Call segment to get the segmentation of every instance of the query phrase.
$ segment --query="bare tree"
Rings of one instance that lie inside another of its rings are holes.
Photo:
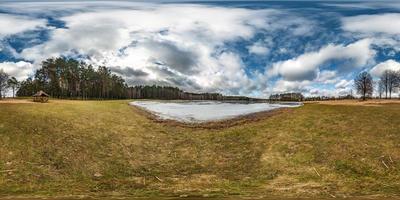
[[[384,92],[385,92],[385,96],[386,100],[388,98],[389,84],[389,71],[387,70],[385,70],[381,76],[380,79],[380,83],[382,87]]]
[[[363,100],[366,100],[367,97],[371,97],[373,92],[373,83],[372,76],[367,72],[363,72],[359,74],[358,74],[356,78],[354,80],[355,88],[357,92],[357,93],[361,95]]]
[[[399,85],[399,72],[393,71],[394,70],[389,70],[388,73],[388,86],[389,94],[389,98],[391,98],[392,92],[396,92],[395,91]]]
[[[385,70],[380,78],[379,84],[380,84],[385,92],[385,98],[391,98],[392,93],[399,87],[400,83],[400,72],[398,72],[391,70]]]
[[[380,100],[381,98],[382,100],[382,95],[385,91],[385,87],[383,82],[380,80],[378,82],[378,89],[377,87],[378,91]]]
[[[8,81],[9,75],[2,70],[4,69],[0,69],[0,98],[1,100],[4,94],[5,96],[5,92],[8,87]]]
[[[395,85],[395,89],[398,91],[400,91],[400,71],[399,69],[396,73],[396,75],[395,80],[396,78]],[[400,99],[400,95],[399,93],[399,97]]]

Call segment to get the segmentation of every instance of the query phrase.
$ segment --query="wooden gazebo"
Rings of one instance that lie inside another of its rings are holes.
[[[33,95],[33,101],[35,102],[39,102],[44,103],[48,102],[48,100],[50,96],[46,93],[41,90],[40,91]]]

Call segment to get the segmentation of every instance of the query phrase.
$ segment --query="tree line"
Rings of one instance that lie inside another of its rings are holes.
[[[399,91],[400,87],[400,71],[386,70],[385,70],[379,79],[377,83],[377,88],[380,99],[384,95],[386,99],[388,98],[392,98],[392,93]],[[354,80],[354,86],[358,94],[360,94],[362,99],[365,100],[368,98],[371,98],[373,93],[374,89],[376,83],[374,82],[372,77],[369,73],[364,71],[357,75],[355,79]]]
[[[176,87],[151,85],[153,86],[134,86],[128,87],[123,78],[112,73],[110,69],[104,66],[95,67],[84,62],[80,62],[74,59],[61,58],[51,58],[43,61],[40,69],[36,70],[34,76],[18,83],[17,96],[31,96],[37,92],[42,90],[49,94],[51,97],[73,99],[162,99],[202,100],[222,100],[225,98],[230,98],[217,93],[193,93],[185,92]]]
[[[282,93],[280,94],[273,94],[269,96],[269,100],[274,101],[303,101],[304,97],[303,94],[299,93]]]
[[[17,96],[31,96],[41,89],[46,92],[51,96],[57,98],[88,99],[120,99],[125,98],[126,86],[125,81],[121,77],[111,73],[110,69],[104,66],[95,67],[73,59],[61,58],[51,58],[42,62],[41,68],[36,71],[33,78],[29,78],[21,82],[19,90],[17,92]]]
[[[171,100],[175,99],[190,100],[223,100],[229,97],[225,96],[219,93],[194,93],[186,92],[176,87],[164,86],[159,86],[153,85],[151,86],[139,86],[129,87],[127,90],[127,97],[131,99],[160,99]]]

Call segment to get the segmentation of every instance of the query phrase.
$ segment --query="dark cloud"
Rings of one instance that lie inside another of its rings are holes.
[[[284,79],[288,81],[304,81],[306,80],[311,81],[317,78],[317,72],[315,70],[311,70],[309,71],[308,71],[300,73],[295,73],[285,74]]]
[[[201,90],[203,88],[200,86],[195,82],[189,79],[188,77],[178,74],[171,70],[169,66],[161,65],[160,64],[155,66],[151,67],[152,71],[158,75],[159,77],[163,77],[163,82],[171,86],[175,86],[179,87],[183,89],[197,90]]]
[[[171,86],[178,87],[187,91],[200,91],[203,89],[198,84],[184,75],[177,73],[168,66],[161,63],[157,63],[152,66],[148,66],[148,69],[159,77],[161,78],[155,79],[148,79],[148,73],[141,70],[137,70],[127,67],[124,68],[120,67],[111,67],[112,72],[116,73],[120,75],[124,76],[125,80],[128,85],[150,85]]]
[[[154,58],[153,58],[155,63],[157,62],[166,65],[179,72],[185,74],[193,74],[197,72],[196,65],[198,58],[196,54],[188,50],[180,49],[174,44],[170,42],[165,41],[161,42],[157,41],[149,41],[142,44],[152,51]]]
[[[126,77],[145,77],[149,74],[141,70],[137,70],[129,67],[122,68],[118,66],[116,67],[111,67],[111,71],[120,75],[122,75]]]

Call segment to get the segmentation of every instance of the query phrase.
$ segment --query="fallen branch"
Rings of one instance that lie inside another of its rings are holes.
[[[315,167],[313,167],[313,169],[320,178],[321,176]]]
[[[156,176],[154,176],[158,181],[163,182],[163,180]]]
[[[388,165],[382,160],[383,161],[381,161],[386,168],[389,169]]]

